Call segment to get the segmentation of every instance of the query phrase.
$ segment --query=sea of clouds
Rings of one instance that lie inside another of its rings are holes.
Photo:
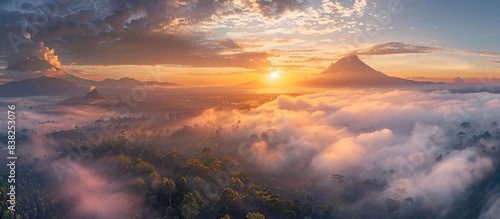
[[[452,209],[454,201],[465,197],[468,188],[494,171],[499,139],[498,129],[500,102],[500,95],[489,93],[454,93],[447,91],[424,92],[395,90],[391,91],[363,90],[353,90],[347,89],[323,92],[294,97],[282,96],[257,108],[242,111],[238,110],[229,111],[207,110],[200,116],[192,120],[192,124],[215,124],[220,127],[223,137],[238,143],[238,155],[267,177],[285,178],[291,175],[298,176],[297,181],[307,179],[315,187],[321,187],[321,194],[325,196],[332,195],[339,187],[333,186],[333,174],[343,175],[341,188],[359,195],[358,203],[384,203],[388,198],[402,203],[409,198],[420,206],[433,209],[437,215],[442,215]],[[365,192],[360,191],[361,183],[375,179],[372,183],[378,184],[382,189]],[[492,218],[494,208],[484,209],[483,218]],[[492,138],[480,138],[473,141],[473,136],[484,134],[488,130]],[[497,206],[499,201],[493,198],[489,206]]]
[[[304,189],[312,191],[322,200],[336,200],[348,191],[351,195],[350,205],[361,209],[369,204],[385,210],[389,199],[400,207],[391,209],[402,216],[424,209],[430,209],[437,218],[456,208],[455,203],[466,198],[470,187],[496,172],[500,138],[498,109],[500,109],[500,94],[484,93],[454,93],[447,91],[435,91],[429,92],[396,90],[390,91],[345,89],[322,92],[292,97],[283,95],[256,108],[244,110],[226,110],[210,109],[182,123],[198,128],[200,135],[196,135],[196,131],[187,133],[191,145],[198,145],[205,133],[220,133],[220,143],[214,151],[238,157],[245,169],[257,180],[274,179],[268,182],[287,186],[293,189]],[[111,209],[99,211],[99,215],[116,216],[116,212],[125,212],[131,216],[140,209],[131,210],[129,203],[137,203],[140,199],[126,191],[125,184],[98,174],[100,166],[82,166],[74,163],[74,168],[60,183],[62,197],[79,200],[77,209]],[[45,107],[39,100],[20,104],[19,114],[26,119],[18,122],[39,131],[33,132],[43,135],[51,130],[87,124],[102,116],[117,116],[116,112],[103,109],[62,107]],[[495,218],[500,201],[496,191],[500,189],[494,186],[484,203],[481,215],[484,219]],[[41,157],[49,152],[40,148],[54,143],[44,138],[33,137],[31,154]],[[126,200],[117,204],[103,202],[98,194],[102,194],[113,200]],[[86,215],[78,210],[69,213],[76,215]],[[490,133],[490,137],[480,138],[486,131]],[[55,122],[39,124],[39,122],[55,120]],[[175,129],[172,136],[167,141],[174,141]],[[199,151],[195,147],[183,150]],[[75,185],[85,190],[73,189]],[[88,193],[83,190],[98,192]]]

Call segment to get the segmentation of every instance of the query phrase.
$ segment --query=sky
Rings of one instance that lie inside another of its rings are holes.
[[[5,0],[0,2],[0,58],[4,67],[14,63],[25,49],[41,43],[61,65],[65,69],[78,76],[96,80],[107,78],[134,77],[140,79],[145,72],[152,72],[163,80],[186,84],[235,84],[253,80],[260,80],[277,85],[298,80],[320,72],[345,55],[355,53],[370,66],[391,76],[424,80],[451,82],[458,76],[469,82],[500,77],[500,13],[500,2],[492,0],[477,1],[449,0],[237,0],[151,0],[147,1],[127,0],[91,0],[87,1],[59,0],[46,1],[36,0]]]

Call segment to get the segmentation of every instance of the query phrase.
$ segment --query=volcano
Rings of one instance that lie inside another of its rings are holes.
[[[103,97],[97,89],[93,88],[95,89],[93,89],[84,96],[84,99],[103,99]]]
[[[97,82],[77,77],[66,72],[66,71],[51,64],[45,60],[33,56],[29,56],[22,61],[18,63],[13,64],[5,69],[6,70],[14,71],[19,72],[33,72],[49,70],[55,70],[60,73],[53,76],[68,81],[72,82],[80,86],[86,87],[96,83]]]
[[[435,84],[430,82],[421,82],[392,77],[374,69],[363,62],[355,55],[350,55],[340,59],[322,72],[303,81],[302,84],[306,86],[315,87],[337,87],[342,86],[365,87],[388,86],[412,86],[428,84]]]
[[[97,81],[81,78],[51,64],[45,60],[33,56],[29,56],[20,62],[11,65],[4,70],[10,70],[9,74],[13,74],[16,81],[38,77],[41,75],[52,77],[54,77],[68,81],[82,87],[88,87],[93,85],[97,85],[108,88],[132,88],[138,86],[178,86],[178,84],[170,82],[165,82],[149,81],[145,82],[139,81],[133,78],[110,79],[106,79],[102,81]],[[0,76],[2,76],[1,71]]]

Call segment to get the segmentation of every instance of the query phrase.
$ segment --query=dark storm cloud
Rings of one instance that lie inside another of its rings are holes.
[[[55,49],[63,64],[68,64],[75,61],[79,64],[100,64],[104,65],[127,64],[175,64],[197,66],[234,66],[250,68],[262,67],[267,61],[268,54],[262,53],[247,53],[230,39],[221,41],[210,39],[210,34],[192,27],[220,16],[246,12],[252,7],[264,17],[278,17],[285,12],[296,10],[307,3],[303,1],[284,1],[280,0],[251,2],[246,0],[241,5],[236,5],[231,1],[202,0],[196,1],[171,0],[163,1],[158,0],[142,1],[129,0],[123,1],[114,0],[100,1],[60,1],[64,4],[59,3],[55,0],[41,5],[35,1],[14,1],[9,4],[0,4],[0,32],[5,33],[1,35],[0,48],[0,58],[4,58],[23,49],[28,43],[22,35],[29,33],[33,42],[44,42],[49,47]]]
[[[430,46],[422,46],[410,44],[399,42],[387,42],[389,43],[380,44],[372,46],[368,48],[359,50],[355,50],[351,52],[360,55],[379,55],[400,54],[424,53],[434,53],[442,51],[443,49],[438,47]]]

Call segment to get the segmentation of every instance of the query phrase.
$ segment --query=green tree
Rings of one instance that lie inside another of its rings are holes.
[[[214,157],[212,149],[208,147],[205,147],[202,151],[201,161],[211,170],[213,171],[217,171],[220,170],[221,165],[221,161],[215,157]]]
[[[198,217],[199,211],[204,202],[202,198],[199,193],[195,191],[195,192],[185,194],[182,203],[182,216],[187,219],[193,219]]]
[[[230,185],[235,188],[240,189],[244,187],[244,185],[241,181],[241,180],[237,178],[231,177],[230,180]]]
[[[187,164],[190,170],[194,172],[195,174],[199,174],[200,175],[205,174],[208,170],[209,172],[209,167],[206,166],[204,162],[201,161],[203,160],[196,158],[192,158],[187,161]]]
[[[165,177],[164,177],[162,181],[164,189],[164,190],[169,196],[169,207],[173,206],[172,205],[172,193],[175,192],[176,188],[176,184],[175,183],[172,179]]]
[[[225,188],[222,192],[220,196],[217,200],[216,202],[219,207],[221,207],[225,208],[225,212],[229,214],[229,209],[230,209],[234,210],[239,209],[241,203],[240,202],[240,197],[238,192],[230,188]]]
[[[246,216],[247,219],[265,219],[265,216],[257,212],[253,213],[248,213]]]
[[[146,188],[146,183],[141,177],[137,177],[139,178],[136,178],[131,187],[132,187],[132,191],[136,194],[141,194]]]
[[[206,162],[213,158],[213,152],[210,147],[205,147],[202,151],[202,155],[201,159],[205,162]]]

